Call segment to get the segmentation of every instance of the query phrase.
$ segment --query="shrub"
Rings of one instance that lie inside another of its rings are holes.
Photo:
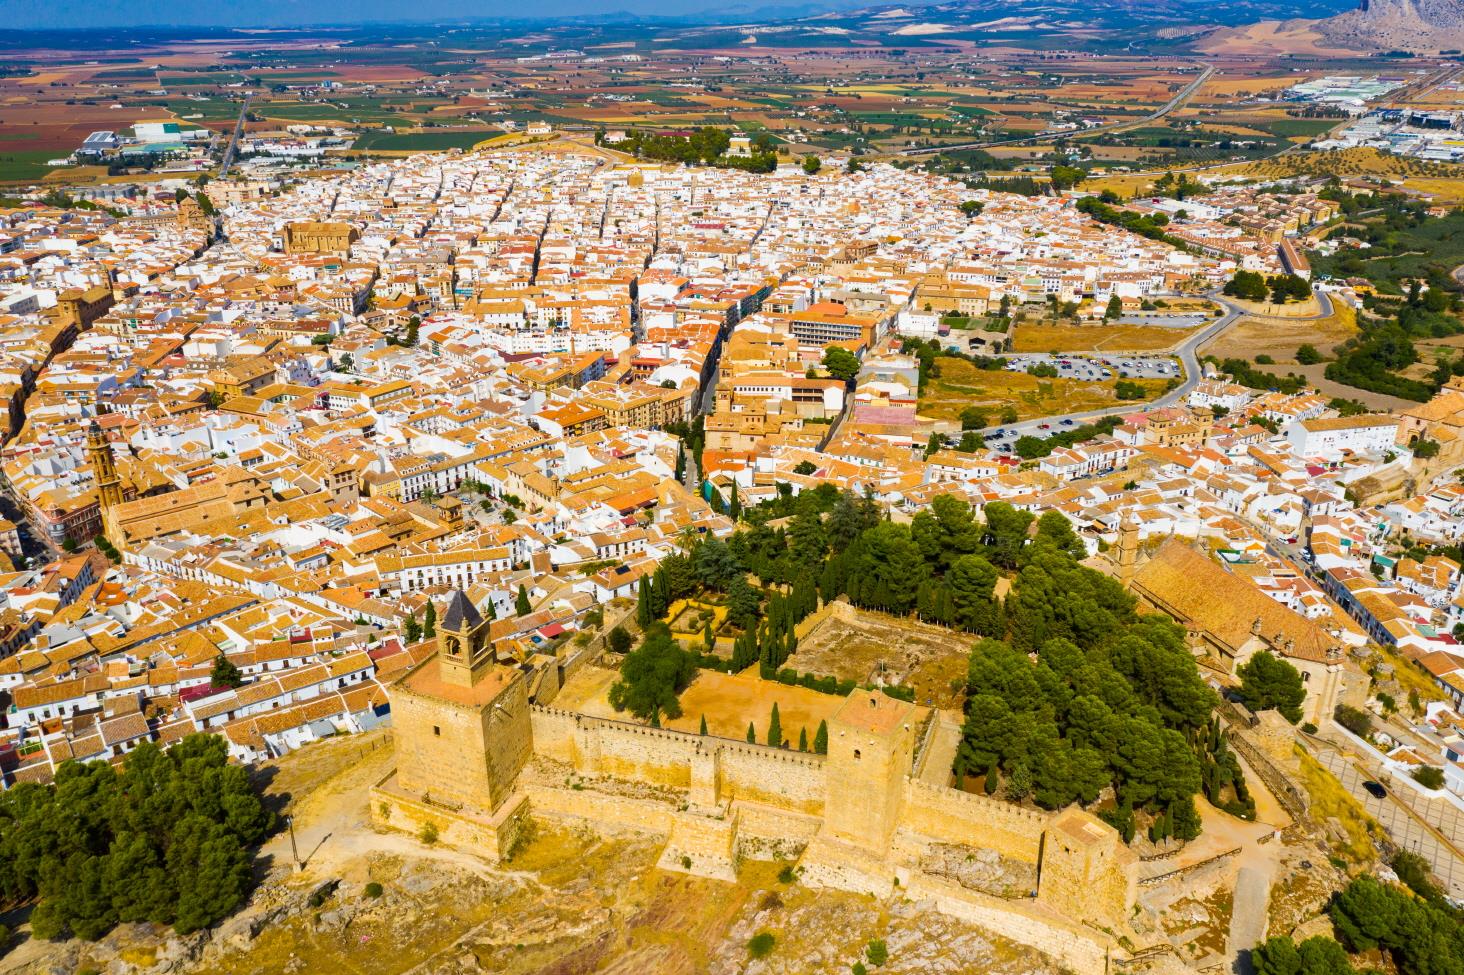
[[[752,937],[748,943],[748,953],[755,959],[767,958],[772,952],[775,946],[776,940],[773,934],[767,931],[761,931]]]
[[[885,941],[878,939],[874,939],[869,942],[866,949],[866,957],[871,964],[877,967],[885,964],[888,960],[888,951]]]
[[[1413,779],[1428,789],[1441,789],[1444,784],[1444,775],[1442,770],[1436,766],[1422,765],[1413,769],[1410,774]]]
[[[364,892],[367,897],[373,899],[381,897],[384,891],[380,883],[374,881],[369,883],[365,887]]]
[[[1343,727],[1354,734],[1365,739],[1372,734],[1372,724],[1370,715],[1364,711],[1346,704],[1339,704],[1335,710],[1334,715],[1335,720]]]
[[[439,837],[439,832],[435,823],[427,822],[421,828],[419,835],[420,840],[425,844],[432,845],[438,841]]]

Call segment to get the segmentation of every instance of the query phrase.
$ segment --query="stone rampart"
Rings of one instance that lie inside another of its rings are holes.
[[[911,873],[901,881],[907,895],[916,900],[929,899],[943,913],[980,926],[1053,957],[1080,975],[1100,975],[1107,971],[1107,960],[1112,947],[1107,936],[1097,930],[1070,922],[1023,901],[1008,901],[962,887],[948,880],[920,873]]]
[[[1039,863],[1043,833],[1052,819],[1049,814],[1016,806],[1006,802],[945,787],[934,786],[913,779],[907,780],[905,801],[900,818],[902,827],[934,840],[992,849],[1004,856],[1028,863]]]

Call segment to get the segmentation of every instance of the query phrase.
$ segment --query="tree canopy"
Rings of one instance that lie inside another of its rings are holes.
[[[1252,711],[1276,709],[1292,724],[1300,722],[1303,713],[1301,707],[1306,695],[1300,672],[1290,663],[1268,651],[1263,650],[1257,653],[1237,670],[1237,675],[1241,678],[1240,699]]]
[[[120,922],[148,921],[170,925],[183,934],[216,924],[239,906],[250,887],[250,849],[270,831],[274,821],[242,766],[229,764],[223,738],[202,734],[189,736],[165,752],[152,743],[140,744],[118,768],[103,762],[62,764],[52,785],[24,783],[0,794],[0,892],[10,904],[39,898],[31,919],[35,936],[51,940],[69,932],[92,941]]]
[[[678,696],[696,674],[695,658],[672,638],[669,628],[663,622],[655,622],[648,627],[641,645],[625,656],[620,678],[610,688],[609,703],[618,711],[627,711],[644,720],[658,720],[661,714],[674,719],[682,714]]]

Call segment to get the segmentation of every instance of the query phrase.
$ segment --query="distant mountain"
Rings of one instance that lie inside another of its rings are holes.
[[[1464,48],[1464,0],[1362,0],[1359,7],[1321,22],[1318,27],[1324,37],[1354,48],[1380,50],[1404,50],[1419,53],[1433,53]]]

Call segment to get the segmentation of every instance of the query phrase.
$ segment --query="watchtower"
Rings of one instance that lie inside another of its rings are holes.
[[[905,781],[911,772],[915,739],[915,706],[878,691],[853,691],[830,720],[826,772],[825,826],[833,837],[884,855],[898,820],[904,796]]]

